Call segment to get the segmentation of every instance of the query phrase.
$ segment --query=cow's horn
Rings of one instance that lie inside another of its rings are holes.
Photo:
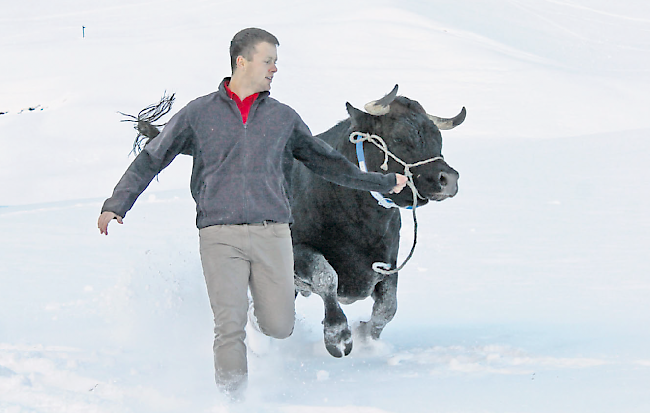
[[[398,85],[396,84],[392,91],[381,99],[367,103],[364,107],[366,111],[370,114],[378,116],[387,114],[390,109],[390,105],[397,95]]]
[[[428,115],[428,116],[440,130],[449,130],[461,124],[465,120],[466,114],[466,110],[464,106],[460,113],[456,116],[452,118],[442,118],[432,115]]]

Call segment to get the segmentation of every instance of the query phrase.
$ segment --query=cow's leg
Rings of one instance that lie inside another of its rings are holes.
[[[310,247],[302,244],[294,246],[294,255],[296,279],[296,286],[299,291],[309,290],[318,295],[323,299],[325,311],[325,317],[323,321],[324,329],[324,339],[326,348],[333,357],[341,357],[349,354],[352,348],[351,331],[346,317],[341,308],[337,298],[338,275],[322,254]]]
[[[393,274],[377,284],[372,295],[374,302],[371,319],[367,322],[362,322],[360,328],[360,332],[364,335],[375,339],[379,338],[384,328],[393,318],[397,310],[397,274]]]

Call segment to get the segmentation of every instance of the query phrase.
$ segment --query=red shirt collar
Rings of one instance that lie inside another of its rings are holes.
[[[243,123],[246,124],[248,116],[253,103],[259,95],[259,93],[256,93],[247,97],[242,101],[237,94],[232,91],[229,87],[229,81],[224,82],[225,89],[229,97],[234,100],[242,116]]]

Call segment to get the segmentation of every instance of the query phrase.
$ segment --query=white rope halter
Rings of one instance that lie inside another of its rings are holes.
[[[443,160],[443,156],[439,156],[431,158],[414,163],[407,163],[398,157],[389,150],[385,141],[382,137],[373,134],[358,132],[353,132],[350,136],[350,142],[355,144],[366,141],[372,143],[380,149],[384,154],[384,161],[380,167],[384,171],[388,171],[388,160],[389,156],[404,167],[404,174],[408,179],[407,185],[410,187],[416,197],[422,199],[427,199],[420,195],[414,183],[412,173],[409,168],[415,167],[439,160]]]
[[[357,145],[357,154],[360,168],[365,171],[367,170],[363,153],[363,142],[368,142],[372,143],[380,149],[384,154],[384,161],[380,167],[384,171],[388,171],[388,160],[389,156],[404,167],[404,174],[407,178],[407,184],[411,190],[413,195],[413,206],[411,207],[414,221],[414,240],[413,245],[409,254],[402,264],[396,269],[390,269],[390,264],[381,262],[376,262],[372,264],[373,270],[384,275],[388,275],[396,273],[403,268],[413,255],[417,240],[417,222],[416,211],[418,198],[423,199],[427,199],[420,195],[414,183],[413,177],[410,168],[422,165],[439,160],[443,160],[443,157],[439,156],[431,158],[414,163],[407,163],[398,157],[389,150],[383,138],[379,136],[367,133],[357,132],[352,132],[349,138],[351,143]],[[392,200],[384,198],[381,194],[371,191],[372,196],[377,199],[379,204],[386,208],[399,207]]]

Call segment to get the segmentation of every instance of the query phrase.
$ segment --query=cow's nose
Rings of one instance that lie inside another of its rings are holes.
[[[438,181],[442,187],[444,187],[455,184],[456,183],[458,179],[458,175],[450,173],[443,171],[442,170],[439,174]]]
[[[442,187],[446,187],[448,185],[449,181],[449,174],[444,172],[440,172],[438,179],[439,182]]]
[[[438,176],[438,181],[442,190],[442,193],[446,195],[453,196],[457,193],[458,189],[457,183],[459,177],[458,173],[454,171],[450,172],[445,171],[441,171]]]

